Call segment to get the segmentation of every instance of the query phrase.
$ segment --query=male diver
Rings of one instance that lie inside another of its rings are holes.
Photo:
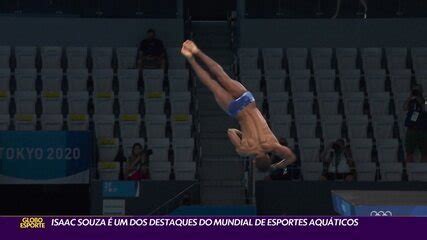
[[[265,119],[257,107],[253,95],[239,82],[230,78],[223,70],[221,66],[201,51],[194,42],[188,40],[183,43],[181,52],[186,58],[200,80],[214,95],[216,101],[221,108],[232,117],[236,119],[241,127],[241,131],[237,129],[228,129],[228,136],[235,148],[237,153],[241,156],[254,157],[254,163],[258,170],[264,172],[273,169],[286,169],[287,166],[295,162],[296,158],[293,152],[288,148],[280,144],[270,129]],[[284,159],[277,163],[272,165],[269,154],[273,153],[280,156]],[[200,61],[206,68],[202,67],[199,63]]]

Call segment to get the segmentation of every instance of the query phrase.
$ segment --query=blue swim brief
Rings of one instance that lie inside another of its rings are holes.
[[[255,102],[255,99],[251,92],[247,91],[246,92],[241,95],[241,96],[230,103],[228,107],[228,111],[227,113],[231,116],[235,118],[238,114],[241,111],[252,102]]]

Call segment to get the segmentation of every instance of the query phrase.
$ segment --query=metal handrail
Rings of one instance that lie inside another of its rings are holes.
[[[197,185],[199,185],[199,182],[196,182],[187,187],[176,195],[170,199],[163,203],[163,204],[156,208],[147,215],[160,215],[161,210],[169,206],[170,206],[171,203],[175,203],[176,200],[180,199],[180,197],[184,196],[182,195],[188,192],[188,190],[193,188]]]

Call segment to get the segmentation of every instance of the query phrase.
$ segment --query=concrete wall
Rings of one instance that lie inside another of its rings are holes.
[[[409,47],[422,46],[427,46],[427,18],[425,19],[370,19],[366,20],[360,19],[256,19],[240,19],[240,43],[242,47],[367,47],[371,46],[382,47],[405,46]]]
[[[129,198],[125,199],[126,209],[126,215],[146,215],[154,210],[183,191],[196,182],[194,181],[140,181],[140,196],[136,198]],[[96,215],[102,215],[103,202],[102,189],[102,182],[93,180],[91,190],[91,214]],[[193,203],[199,201],[199,186],[195,185],[194,187],[188,190]],[[160,210],[158,214],[166,214]],[[172,209],[167,209],[171,211]]]
[[[67,18],[15,17],[0,17],[0,26],[1,32],[0,45],[11,45],[15,46],[32,45],[36,45],[40,46],[47,45],[57,45],[66,46],[70,45],[81,46],[110,46],[114,47],[121,46],[137,46],[138,42],[144,39],[147,28],[152,28],[156,29],[158,37],[164,41],[165,45],[171,47],[177,46],[183,41],[184,23],[182,19],[128,19],[88,18]]]
[[[427,185],[423,182],[354,182],[350,183],[340,182],[298,182],[276,181],[258,181],[256,184],[256,198],[257,214],[262,215],[336,215],[333,209],[331,194],[331,190],[402,190],[406,191],[411,190],[427,191]]]

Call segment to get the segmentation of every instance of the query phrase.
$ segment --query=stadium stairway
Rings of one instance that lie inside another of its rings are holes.
[[[227,138],[227,129],[237,127],[237,123],[221,110],[217,105],[213,96],[208,89],[201,84],[196,81],[199,112],[201,153],[202,157],[200,166],[201,194],[201,200],[203,205],[216,205],[220,206],[229,205],[240,205],[246,203],[246,194],[244,180],[244,163],[240,157],[236,154],[232,145]],[[230,31],[227,22],[211,22],[201,21],[192,23],[193,35],[194,40],[207,54],[220,63],[227,72],[230,72],[233,61],[233,54],[230,43]]]

